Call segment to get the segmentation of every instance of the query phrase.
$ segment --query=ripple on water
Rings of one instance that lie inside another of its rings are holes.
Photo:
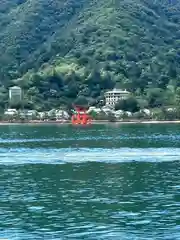
[[[0,206],[1,210],[0,221],[0,237],[6,237],[13,240],[18,239],[90,239],[133,239],[149,239],[179,239],[180,235],[180,221],[179,217],[180,209],[179,199],[180,195],[179,186],[180,179],[179,168],[179,162],[166,162],[152,163],[140,162],[108,164],[103,162],[99,163],[90,162],[86,164],[62,164],[64,165],[40,164],[33,165],[31,164],[6,166],[1,165],[0,186],[4,186],[1,190]]]
[[[140,149],[142,148],[137,149],[137,148],[132,149],[130,148],[108,149],[94,148],[96,149],[88,148],[72,148],[50,149],[41,149],[43,148],[35,149],[22,148],[4,149],[0,148],[0,160],[1,158],[0,164],[24,164],[29,163],[34,164],[38,163],[49,164],[60,164],[69,163],[98,162],[108,162],[112,163],[125,162],[130,162],[134,161],[139,162],[153,162],[176,161],[180,161],[180,148],[152,148]]]
[[[136,240],[180,240],[180,151],[178,125],[173,131],[171,127],[165,127],[161,130],[156,127],[134,127],[130,129],[125,127],[117,128],[96,127],[85,129],[71,129],[67,131],[63,128],[53,130],[53,127],[40,128],[26,127],[11,127],[4,130],[6,135],[1,134],[0,147],[0,238],[5,238],[13,240],[38,239],[50,240],[62,239],[113,240]],[[58,140],[62,145],[57,145]],[[142,145],[145,141],[148,145]]]

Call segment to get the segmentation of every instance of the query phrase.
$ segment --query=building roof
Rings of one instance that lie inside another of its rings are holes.
[[[110,91],[105,92],[107,93],[106,94],[110,93],[114,93],[125,94],[129,94],[130,92],[126,90],[118,89],[114,89]]]
[[[10,87],[10,90],[18,89],[18,90],[22,89],[18,86],[12,86],[14,87]]]
[[[18,111],[15,109],[9,109],[5,110],[9,112],[10,111]]]

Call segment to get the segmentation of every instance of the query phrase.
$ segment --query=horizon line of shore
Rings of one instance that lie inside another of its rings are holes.
[[[131,120],[127,121],[121,120],[114,121],[102,120],[94,120],[91,122],[92,123],[87,125],[100,124],[139,124],[146,124],[169,123],[180,123],[180,120],[146,120]],[[17,125],[26,124],[37,124],[41,125],[52,124],[68,124],[75,125],[70,122],[72,121],[67,120],[62,120],[64,121],[58,120],[60,121],[51,120],[47,121],[37,120],[30,120],[28,121],[0,121],[0,125],[12,125],[19,124]],[[77,125],[79,125],[78,123]]]

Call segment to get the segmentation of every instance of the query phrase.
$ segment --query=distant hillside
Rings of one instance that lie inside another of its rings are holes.
[[[160,105],[175,104],[176,99],[171,97],[165,97],[175,95],[180,83],[180,0],[65,0],[3,0],[0,6],[0,78],[3,85],[0,90],[0,98],[2,108],[7,101],[7,87],[15,83],[25,88],[26,105],[40,109],[46,109],[79,100],[77,96],[84,96],[90,104],[96,104],[95,100],[100,99],[106,89],[117,87],[126,88],[134,93],[135,97],[140,98],[153,108],[157,103],[152,104],[149,98],[158,94]],[[156,93],[162,89],[164,93]]]

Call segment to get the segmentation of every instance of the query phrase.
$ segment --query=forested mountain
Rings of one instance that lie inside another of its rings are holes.
[[[115,87],[125,88],[132,92],[142,104],[152,107],[177,104],[179,100],[180,74],[180,0],[77,0],[2,0],[0,7],[0,75],[1,84],[0,93],[1,107],[4,107],[7,100],[7,91],[8,87],[15,84],[23,87],[25,94],[25,106],[30,108],[47,109],[77,101],[79,97],[84,96],[90,104],[94,104],[102,97],[105,90]]]

